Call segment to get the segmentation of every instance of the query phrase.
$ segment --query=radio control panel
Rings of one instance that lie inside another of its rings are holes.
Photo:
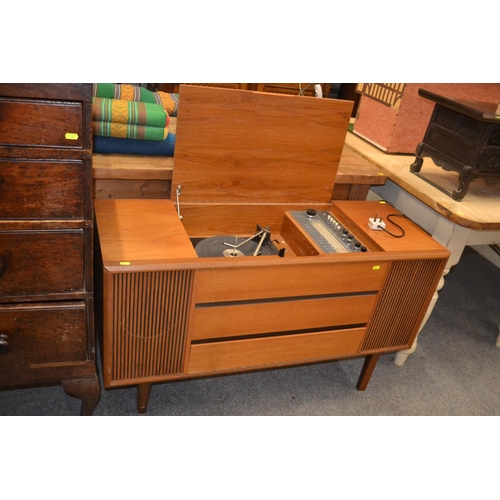
[[[323,211],[317,211],[313,209],[309,209],[306,211],[291,211],[290,214],[301,227],[325,253],[338,253],[365,252],[369,250],[360,242],[329,212]]]

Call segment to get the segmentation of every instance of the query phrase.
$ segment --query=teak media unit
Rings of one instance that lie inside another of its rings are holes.
[[[398,212],[387,204],[362,201],[329,201],[347,129],[352,102],[187,86],[181,88],[173,184],[173,200],[94,200],[97,234],[96,296],[102,313],[103,375],[105,388],[138,385],[138,412],[146,411],[152,383],[327,361],[355,356],[366,358],[357,388],[364,391],[380,354],[397,351],[411,346],[450,253],[405,217],[397,217],[397,223],[405,234],[401,239],[368,227],[368,219],[376,215],[386,221],[388,231],[398,232],[387,217]],[[268,229],[278,254],[240,257],[199,257],[194,244],[231,235],[241,242],[261,228]],[[344,235],[337,236],[321,218],[338,222],[351,246],[342,247]],[[317,223],[326,227],[321,238],[312,229]],[[338,251],[328,251],[329,246],[339,245]]]

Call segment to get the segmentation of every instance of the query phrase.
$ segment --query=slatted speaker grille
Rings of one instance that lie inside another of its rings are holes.
[[[445,261],[439,260],[422,260],[420,261],[402,261],[393,263],[377,305],[362,346],[362,350],[379,349],[394,346],[404,346],[409,345],[412,336],[420,326],[419,322],[419,316],[426,305],[429,294],[435,291],[431,289]]]
[[[181,271],[125,273],[114,275],[113,289],[114,293],[113,308],[112,363],[112,379],[116,381],[177,374],[182,373],[186,342],[187,323],[193,278],[193,271],[181,270]]]

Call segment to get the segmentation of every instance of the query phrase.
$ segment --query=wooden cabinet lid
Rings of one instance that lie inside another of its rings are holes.
[[[171,198],[175,198],[177,186],[181,186],[181,202],[210,203],[279,203],[330,202],[353,105],[352,101],[296,96],[229,89],[182,85],[179,92],[179,103]]]

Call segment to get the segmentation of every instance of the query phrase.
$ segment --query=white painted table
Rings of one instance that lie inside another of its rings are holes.
[[[438,292],[443,286],[445,277],[453,266],[457,265],[466,246],[500,244],[500,187],[488,185],[480,179],[471,182],[468,192],[462,201],[454,201],[450,196],[425,180],[410,172],[410,165],[414,160],[414,155],[387,154],[363,139],[349,132],[346,138],[346,144],[363,157],[375,164],[388,179],[385,185],[372,187],[372,191],[395,207],[427,232],[451,252],[445,271],[421,327],[425,325],[438,299]],[[425,158],[421,173],[448,192],[454,191],[458,184],[458,173],[444,170],[433,163],[429,158]],[[417,339],[410,349],[397,353],[395,360],[396,365],[403,365],[409,355],[415,351],[417,344]],[[500,331],[495,346],[500,347]]]

